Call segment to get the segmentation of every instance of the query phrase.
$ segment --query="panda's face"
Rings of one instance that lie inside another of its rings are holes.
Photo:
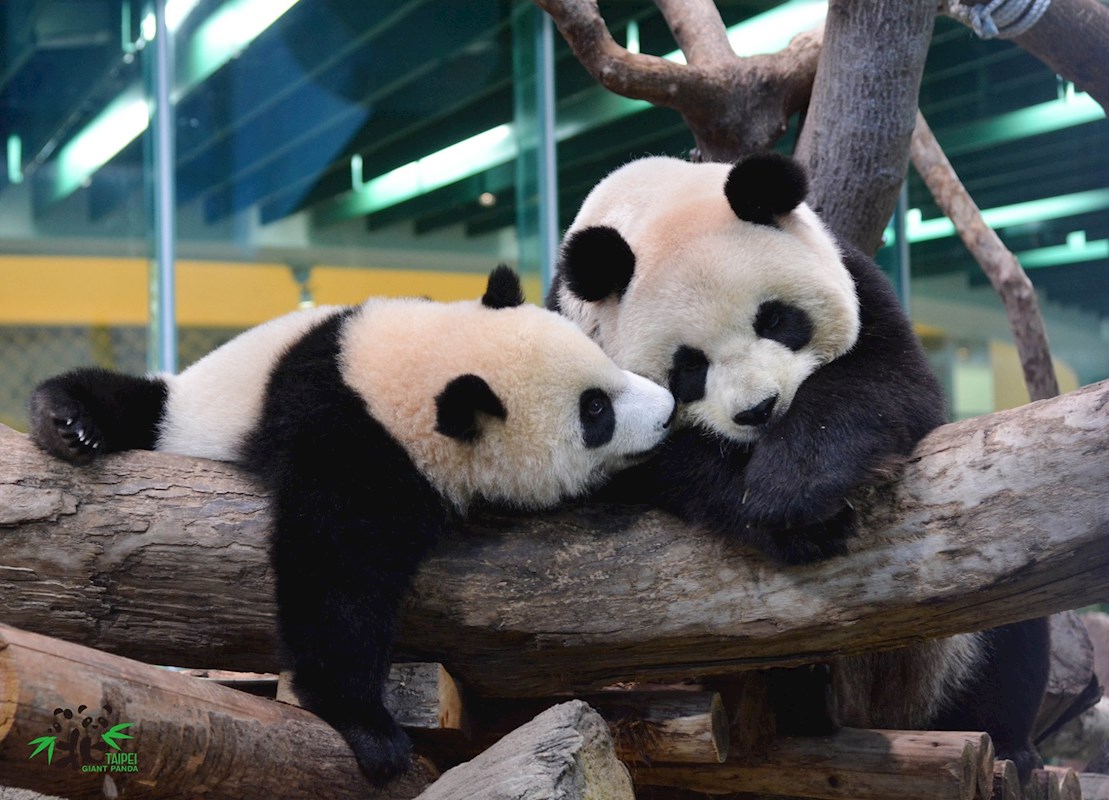
[[[620,365],[669,387],[679,403],[678,424],[700,426],[735,442],[753,442],[788,411],[799,387],[814,370],[847,352],[858,336],[858,306],[852,281],[829,234],[796,193],[765,208],[750,209],[723,190],[735,178],[727,165],[686,163],[670,159],[648,159],[621,169],[600,184],[586,201],[563,246],[558,299],[560,309],[594,337]],[[670,187],[678,201],[657,197],[644,200],[647,185]],[[764,221],[754,222],[738,216],[742,213]]]
[[[529,304],[494,309],[478,303],[435,304],[404,301],[370,302],[344,329],[344,379],[366,400],[369,411],[405,448],[419,469],[443,495],[463,509],[474,498],[521,507],[540,508],[589,490],[609,474],[630,465],[661,444],[673,416],[674,401],[667,389],[620,368],[568,320]]]

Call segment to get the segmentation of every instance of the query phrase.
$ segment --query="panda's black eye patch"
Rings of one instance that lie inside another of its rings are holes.
[[[813,333],[813,324],[808,314],[802,308],[772,299],[761,304],[756,315],[754,329],[758,336],[778,342],[792,350],[797,351],[809,343]]]
[[[704,352],[698,349],[683,345],[677,348],[673,356],[671,369],[669,375],[669,389],[678,403],[687,403],[696,401],[704,398],[709,361]]]
[[[585,390],[580,396],[579,403],[579,414],[581,422],[585,447],[590,448],[599,447],[609,442],[614,435],[616,422],[614,409],[609,395],[598,387]]]

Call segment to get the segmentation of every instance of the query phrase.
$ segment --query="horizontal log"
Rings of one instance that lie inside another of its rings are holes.
[[[1007,760],[1000,760],[995,763],[993,778],[993,787],[992,800],[1022,800],[1021,790],[1017,768],[1014,762]]]
[[[1109,562],[1109,381],[1053,399],[939,428],[922,442],[898,483],[863,493],[856,501],[861,529],[849,556],[803,567],[783,568],[654,510],[585,504],[552,515],[483,515],[462,535],[443,543],[421,569],[408,600],[398,644],[401,655],[414,660],[441,661],[467,686],[493,696],[543,696],[604,686],[618,680],[666,681],[676,676],[722,674],[740,669],[811,662],[1076,608],[1105,597]],[[83,469],[43,456],[20,434],[0,428],[0,572],[1,620],[146,661],[276,672],[265,497],[235,470],[219,463],[150,453],[122,453]]]
[[[618,758],[630,764],[665,762],[692,764],[719,764],[729,753],[729,728],[727,712],[719,693],[710,691],[654,688],[642,690],[612,690],[582,695],[581,699],[597,712],[608,724]],[[567,701],[563,698],[501,700],[487,699],[475,704],[470,735],[430,728],[409,729],[420,749],[439,756],[436,762],[451,763],[474,757],[515,728],[546,709]]]
[[[218,684],[50,638],[0,625],[0,779],[4,784],[68,798],[128,797],[175,800],[184,797],[237,800],[259,797],[304,798],[308,800],[364,798],[371,792],[343,738],[324,722],[300,708],[226,688]],[[374,797],[396,800],[408,800],[418,794],[436,777],[434,769],[421,760],[412,773]],[[57,737],[36,754],[28,743],[49,736]],[[119,753],[108,744],[105,734],[117,729],[123,736],[115,740]]]
[[[937,798],[969,800],[982,796],[978,787],[993,787],[993,763],[984,775],[984,752],[993,750],[988,736],[981,733],[882,731],[843,729],[830,737],[778,738],[761,759],[734,754],[723,765],[695,767],[664,765],[632,769],[632,778],[637,785],[665,786],[716,794],[742,793],[788,797],[821,798],[828,800],[930,800]]]

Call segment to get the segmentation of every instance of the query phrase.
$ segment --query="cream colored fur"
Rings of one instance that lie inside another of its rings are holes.
[[[343,379],[367,400],[368,411],[404,446],[422,473],[461,509],[476,496],[526,507],[548,506],[589,489],[606,473],[628,465],[628,457],[659,444],[674,405],[669,391],[620,369],[569,321],[531,305],[490,311],[474,301],[446,305],[415,301],[370,301],[343,329]],[[483,378],[506,406],[507,419],[484,418],[480,438],[469,444],[436,433],[435,398],[453,378],[469,372]],[[588,388],[600,388],[609,394],[616,409],[617,425],[613,441],[592,450],[583,446],[579,409],[579,395]]]
[[[756,436],[756,431],[734,425],[733,416],[777,394],[776,416],[786,412],[798,386],[818,367],[850,350],[858,336],[858,304],[853,283],[831,238],[815,214],[803,204],[780,220],[781,229],[739,221],[730,207],[722,189],[731,166],[724,164],[698,164],[657,156],[632,162],[609,175],[588,196],[567,235],[587,226],[614,227],[630,245],[636,257],[635,273],[623,298],[583,304],[563,285],[560,296],[561,310],[598,341],[619,365],[665,385],[675,349],[682,344],[704,351],[710,360],[705,399],[682,407],[678,422],[704,425],[741,441]],[[816,324],[812,342],[797,352],[754,334],[753,323],[761,302],[775,299],[801,307]]]

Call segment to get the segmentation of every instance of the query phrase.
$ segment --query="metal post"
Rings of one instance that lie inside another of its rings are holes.
[[[166,23],[165,0],[152,0],[156,33],[153,44],[153,95],[152,99],[153,177],[154,261],[152,266],[151,297],[151,341],[148,362],[153,370],[177,372],[177,343],[175,293],[175,151],[174,124],[175,112],[171,98],[171,85],[173,66],[171,35]]]
[[[555,135],[555,83],[553,25],[550,16],[545,13],[537,13],[536,38],[536,90],[539,215],[540,273],[544,295],[551,282],[556,264],[559,236],[559,218],[557,172],[557,143]]]
[[[894,256],[895,265],[894,274],[894,285],[906,314],[911,314],[910,301],[910,285],[911,279],[910,250],[907,234],[908,188],[907,179],[902,185],[895,211],[893,221],[896,249]]]

